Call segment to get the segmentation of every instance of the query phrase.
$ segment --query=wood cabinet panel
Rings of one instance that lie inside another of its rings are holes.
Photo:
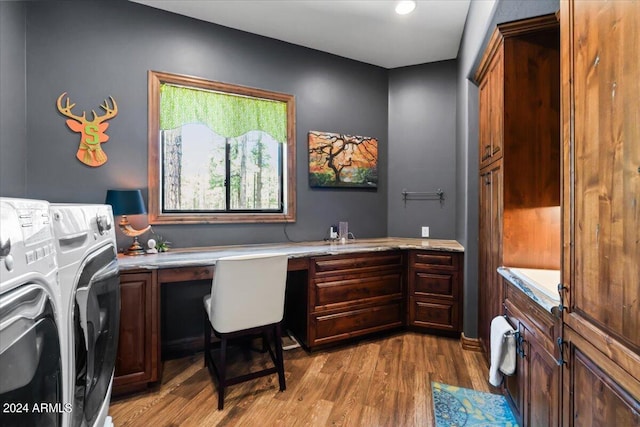
[[[159,380],[161,367],[159,358],[158,321],[158,296],[154,273],[150,272],[142,272],[138,273],[120,273],[121,308],[119,338],[113,391],[115,395],[125,392],[146,388],[147,384]]]
[[[487,356],[490,354],[490,324],[493,317],[502,314],[503,289],[501,279],[496,270],[502,263],[502,236],[503,188],[502,159],[480,173],[480,198],[479,257],[478,310],[478,335]]]
[[[341,275],[358,274],[374,272],[379,272],[385,270],[397,270],[402,267],[402,254],[397,252],[383,253],[369,253],[318,257],[312,259],[313,277],[318,278],[329,275]]]
[[[567,331],[568,345],[566,352],[568,356],[568,369],[565,369],[563,380],[564,384],[565,410],[564,426],[635,426],[640,425],[640,404],[638,399],[640,387],[640,382],[627,375],[620,375],[614,363],[602,359],[604,355],[595,347],[578,336],[569,328]],[[623,380],[625,385],[615,379],[616,378]]]
[[[443,298],[450,300],[457,300],[458,298],[459,288],[457,280],[457,276],[447,272],[427,272],[418,271],[414,272],[413,293],[414,296]]]
[[[448,331],[457,332],[461,329],[459,312],[460,308],[458,303],[453,303],[437,302],[434,300],[422,300],[415,298],[410,298],[410,312],[411,326],[422,327],[432,329],[438,329]]]
[[[503,48],[498,48],[489,68],[489,77],[488,75],[490,89],[489,116],[490,154],[491,162],[499,159],[503,157],[504,133],[504,116],[505,112],[504,105],[504,100],[505,94],[504,87],[505,83],[504,76],[504,52]]]
[[[490,112],[490,108],[479,108],[479,151],[480,167],[481,169],[489,165],[491,161],[492,147],[491,141]],[[479,102],[481,106],[491,106],[491,101],[490,94],[491,88],[490,79],[487,78],[480,82],[479,89]]]
[[[502,157],[503,151],[504,82],[503,75],[504,63],[503,46],[502,42],[495,41],[496,45],[491,51],[492,56],[488,59],[489,63],[487,69],[480,79],[480,106],[479,119],[480,135],[479,141],[480,169],[484,168]]]
[[[313,338],[313,345],[319,345],[333,343],[357,336],[402,326],[403,322],[403,306],[402,301],[396,301],[389,304],[377,306],[343,311],[331,314],[314,315],[312,318]]]
[[[637,352],[640,348],[640,285],[640,117],[640,61],[629,59],[638,57],[640,2],[621,1],[617,2],[574,2],[573,45],[574,135],[573,146],[575,162],[574,167],[575,226],[574,230],[575,256],[572,279],[578,286],[571,287],[572,311],[584,313],[584,319],[592,322],[616,336]]]
[[[566,363],[563,370],[563,424],[569,426],[640,425],[640,307],[637,303],[640,299],[640,207],[637,202],[640,188],[640,105],[637,101],[640,90],[640,63],[629,59],[637,57],[640,28],[640,3],[636,1],[588,2],[570,0],[561,3],[562,95],[564,157],[563,256],[564,263],[563,282],[567,289],[565,300],[568,310],[563,313]]]
[[[545,345],[528,334],[524,338],[529,341],[528,352],[528,400],[529,406],[527,409],[527,426],[558,426],[560,422],[560,391],[561,371],[554,357],[545,350]]]
[[[504,391],[511,400],[520,423],[525,426],[560,426],[561,382],[561,369],[557,362],[558,352],[555,343],[560,327],[560,319],[545,311],[518,289],[511,284],[505,281],[505,311],[510,323],[520,333],[516,371],[514,375],[506,378]]]
[[[411,261],[415,270],[439,268],[437,269],[458,270],[460,266],[460,257],[453,253],[430,251],[416,251],[411,253],[413,257]]]
[[[315,311],[319,311],[325,309],[332,309],[351,304],[355,301],[362,302],[374,301],[383,298],[395,297],[396,298],[402,297],[402,287],[401,274],[398,272],[377,276],[338,280],[315,281]]]
[[[409,254],[408,263],[408,291],[409,303],[407,317],[408,325],[414,328],[443,331],[453,333],[460,333],[462,326],[462,275],[463,253],[444,253],[433,251],[411,250]]]
[[[321,345],[332,344],[354,337],[397,327],[404,325],[404,316],[406,293],[404,286],[404,265],[402,252],[387,252],[383,253],[363,253],[311,258],[310,267],[310,282],[311,290],[308,303],[310,308],[306,345],[312,349]]]

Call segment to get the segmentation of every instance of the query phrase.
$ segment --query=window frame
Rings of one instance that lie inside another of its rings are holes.
[[[296,153],[295,130],[295,99],[293,95],[208,80],[196,77],[149,70],[148,75],[148,189],[149,224],[198,224],[221,223],[281,223],[296,222]],[[199,212],[187,211],[179,213],[174,212],[168,213],[162,211],[162,175],[159,119],[160,95],[160,86],[164,83],[228,93],[234,95],[253,97],[285,102],[287,106],[287,129],[286,166],[283,171],[283,180],[282,187],[284,212]]]

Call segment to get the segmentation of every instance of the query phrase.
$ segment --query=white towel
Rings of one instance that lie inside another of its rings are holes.
[[[489,380],[490,384],[497,387],[502,383],[502,373],[509,375],[513,374],[515,370],[515,331],[508,322],[504,316],[496,316],[491,323],[491,364],[489,374]]]

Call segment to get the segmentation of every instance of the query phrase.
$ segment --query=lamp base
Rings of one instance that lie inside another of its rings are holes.
[[[146,253],[145,251],[140,244],[138,240],[138,236],[134,237],[133,242],[129,248],[124,252],[125,255],[134,256],[139,255],[143,255]]]

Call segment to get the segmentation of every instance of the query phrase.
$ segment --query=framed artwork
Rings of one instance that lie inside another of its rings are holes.
[[[315,131],[310,131],[308,135],[309,153],[309,182],[311,187],[319,188],[323,187],[336,188],[377,188],[378,140],[370,137]]]

